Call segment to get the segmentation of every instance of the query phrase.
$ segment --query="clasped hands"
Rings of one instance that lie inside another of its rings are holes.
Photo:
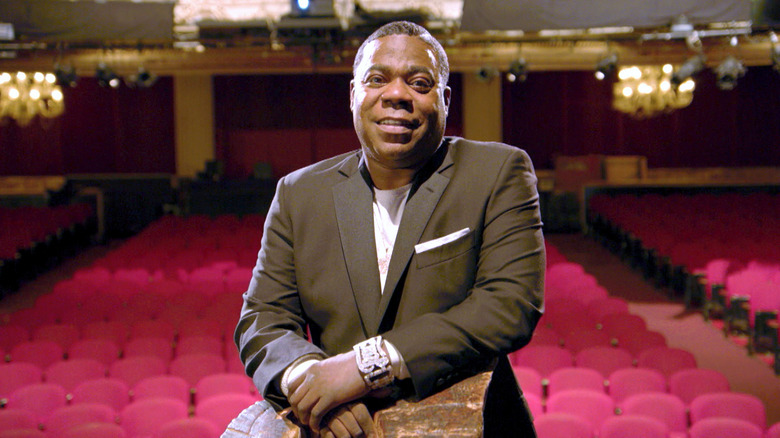
[[[354,351],[350,351],[315,363],[289,385],[290,393],[288,398],[294,414],[301,423],[308,426],[316,434],[324,438],[335,437],[375,437],[373,420],[366,406],[361,402],[353,402],[368,394],[370,390],[362,378],[357,368]]]

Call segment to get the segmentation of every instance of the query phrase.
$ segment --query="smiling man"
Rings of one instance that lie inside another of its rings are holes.
[[[371,411],[399,397],[424,398],[484,370],[494,369],[485,410],[484,436],[535,437],[531,419],[505,355],[527,344],[542,312],[545,262],[536,181],[528,154],[517,148],[499,143],[484,143],[443,136],[450,97],[448,60],[442,46],[423,27],[407,22],[393,22],[378,29],[361,46],[354,62],[350,104],[361,149],[304,168],[282,178],[268,214],[257,264],[247,292],[235,338],[247,371],[268,402],[276,409],[289,407],[300,424],[321,436],[354,437],[374,435]]]

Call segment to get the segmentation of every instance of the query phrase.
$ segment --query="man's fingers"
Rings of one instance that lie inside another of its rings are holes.
[[[310,416],[306,422],[312,430],[319,430],[323,418],[330,410],[334,408],[328,400],[323,398],[320,398],[309,411]],[[301,419],[302,423],[305,420]]]
[[[331,431],[333,435],[337,438],[346,438],[354,436],[350,432],[344,425],[342,422],[342,419],[340,415],[335,415],[327,421],[327,426],[323,430],[326,428]]]
[[[349,408],[352,413],[355,420],[358,424],[358,427],[364,432],[365,436],[375,436],[375,429],[373,419],[365,404],[361,403],[357,403],[350,406]]]

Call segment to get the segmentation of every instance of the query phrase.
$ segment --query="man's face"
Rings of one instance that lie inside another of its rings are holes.
[[[439,66],[432,49],[421,39],[404,35],[390,35],[371,42],[364,49],[364,56],[355,71],[355,76],[351,84],[350,102],[355,128],[370,168],[377,165],[389,169],[417,169],[423,165],[440,144],[444,131],[451,90],[440,83]]]

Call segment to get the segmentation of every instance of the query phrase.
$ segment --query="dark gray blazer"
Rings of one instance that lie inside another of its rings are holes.
[[[245,300],[235,338],[247,371],[267,400],[280,407],[288,404],[277,387],[281,372],[303,354],[316,353],[326,356],[349,351],[354,344],[380,333],[399,350],[410,372],[414,393],[421,399],[482,370],[499,358],[506,366],[506,354],[526,345],[542,312],[545,262],[536,180],[530,159],[524,151],[504,144],[475,142],[457,138],[447,138],[415,180],[398,232],[384,293],[380,292],[372,213],[372,188],[360,151],[337,156],[297,171],[281,179],[267,217],[258,260]],[[456,240],[417,254],[414,246],[466,229],[468,233]],[[311,342],[307,341],[307,328],[311,334]]]

